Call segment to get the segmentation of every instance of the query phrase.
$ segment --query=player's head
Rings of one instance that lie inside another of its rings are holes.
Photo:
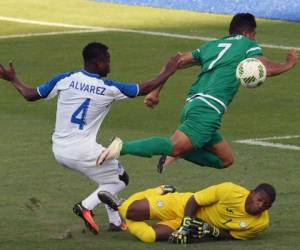
[[[256,215],[270,208],[274,202],[276,198],[276,193],[275,189],[272,185],[265,183],[263,183],[258,185],[255,189],[251,191],[246,200],[245,208],[247,213],[249,214]]]
[[[255,18],[252,14],[248,13],[238,13],[232,18],[229,29],[229,33],[230,35],[237,34],[243,35],[249,38],[250,39],[255,40],[256,36],[256,23]]]
[[[108,51],[108,47],[105,45],[101,43],[96,42],[92,42],[92,43],[87,44],[84,48],[82,52],[84,62],[84,66],[86,70],[90,71],[91,73],[95,73],[100,74],[100,76],[106,77],[107,75],[110,71],[110,55]]]

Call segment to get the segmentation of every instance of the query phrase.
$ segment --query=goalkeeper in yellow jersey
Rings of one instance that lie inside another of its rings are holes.
[[[212,186],[194,193],[183,193],[175,192],[175,188],[169,185],[165,185],[134,194],[123,202],[108,192],[103,191],[98,194],[100,200],[119,212],[126,221],[130,233],[140,240],[144,242],[167,241],[178,244],[184,244],[216,240],[231,240],[238,239],[245,240],[255,237],[269,226],[269,219],[268,210],[272,205],[276,197],[276,191],[272,185],[264,183],[258,185],[255,189],[250,191],[238,185],[228,182]],[[145,222],[147,220],[156,220],[158,224],[150,225]]]

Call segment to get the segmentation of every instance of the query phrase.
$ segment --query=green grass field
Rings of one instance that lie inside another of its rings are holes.
[[[73,204],[83,198],[95,189],[96,185],[79,174],[63,168],[56,163],[52,155],[50,137],[54,126],[56,101],[31,103],[25,102],[7,82],[0,81],[0,129],[1,133],[0,158],[0,177],[1,181],[0,196],[0,250],[25,249],[158,249],[181,249],[182,247],[165,243],[143,244],[127,233],[106,233],[107,219],[103,206],[96,209],[96,219],[102,232],[97,237],[86,232],[80,219],[72,214]],[[147,159],[127,156],[120,159],[130,175],[130,185],[120,195],[126,197],[136,191],[166,183],[175,184],[180,191],[196,191],[207,186],[225,181],[231,181],[251,189],[260,182],[270,182],[278,189],[278,199],[270,211],[271,225],[267,231],[255,240],[239,242],[219,242],[188,246],[189,249],[300,249],[300,231],[299,192],[300,186],[299,151],[255,145],[239,144],[234,141],[242,139],[289,136],[299,136],[300,68],[298,64],[294,70],[284,75],[269,79],[259,89],[241,89],[224,118],[221,132],[233,148],[236,158],[235,165],[225,170],[202,168],[181,160],[161,175],[156,173],[155,165],[158,158]],[[56,74],[81,68],[81,49],[87,42],[100,41],[109,45],[112,58],[112,71],[109,78],[121,81],[140,82],[156,75],[168,57],[179,51],[190,50],[201,45],[202,41],[115,31],[8,38],[0,37],[0,62],[5,65],[12,60],[21,79],[33,86],[40,84]],[[0,13],[1,36],[34,33],[59,32],[79,29],[1,20],[3,16],[31,20],[79,25],[154,31],[199,36],[217,37],[226,34],[230,17],[226,16],[179,11],[96,3],[82,0],[66,1],[11,0],[1,4]],[[105,145],[113,135],[117,135],[124,139],[135,139],[155,135],[169,136],[175,131],[188,88],[197,74],[197,68],[179,72],[170,79],[162,94],[160,105],[152,111],[143,106],[143,98],[125,103],[116,103],[101,129],[98,140]],[[258,43],[300,47],[300,25],[281,21],[258,20]],[[276,60],[285,59],[286,49],[264,49],[265,55]],[[267,142],[294,145],[300,149],[300,136],[289,139],[269,140]],[[65,239],[67,234],[73,235],[70,239]]]

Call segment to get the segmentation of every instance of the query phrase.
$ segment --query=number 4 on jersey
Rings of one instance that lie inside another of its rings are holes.
[[[85,124],[85,121],[88,108],[90,103],[90,99],[86,99],[78,108],[72,115],[71,119],[71,123],[78,124],[79,124],[79,129],[82,130]]]

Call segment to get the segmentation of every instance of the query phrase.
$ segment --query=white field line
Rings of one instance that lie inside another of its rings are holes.
[[[0,16],[0,20],[5,21],[21,23],[26,24],[30,24],[46,26],[57,27],[63,27],[67,28],[82,29],[95,30],[95,32],[99,31],[103,32],[105,31],[109,32],[113,31],[117,32],[134,33],[147,35],[158,36],[177,38],[184,39],[196,40],[207,41],[215,40],[217,38],[199,36],[195,36],[187,35],[172,33],[160,32],[140,30],[125,29],[117,28],[109,28],[93,26],[79,25],[70,24],[53,22],[49,22],[34,20],[30,20],[19,18],[8,17],[4,16]],[[267,48],[271,48],[287,50],[292,49],[292,48],[300,51],[300,47],[286,46],[281,45],[265,44],[261,44],[261,46]],[[23,34],[29,37],[30,37],[30,34]],[[42,36],[43,33],[39,33],[39,36]],[[48,31],[45,35],[49,35]],[[69,32],[64,34],[70,34]],[[62,34],[64,33],[57,33]],[[14,36],[17,37],[17,35]],[[1,38],[4,39],[6,38]]]
[[[99,29],[83,29],[85,30],[80,29],[79,30],[61,31],[53,32],[35,33],[20,34],[4,35],[0,35],[0,40],[5,39],[16,38],[31,37],[48,36],[56,35],[73,34],[91,33],[98,32],[102,32],[105,30]]]
[[[294,150],[300,150],[300,147],[295,145],[286,144],[267,142],[269,140],[280,140],[287,139],[300,138],[300,135],[295,135],[291,136],[279,136],[263,138],[250,139],[240,140],[234,141],[237,143],[252,145],[257,145],[267,147],[271,147],[283,149]]]

